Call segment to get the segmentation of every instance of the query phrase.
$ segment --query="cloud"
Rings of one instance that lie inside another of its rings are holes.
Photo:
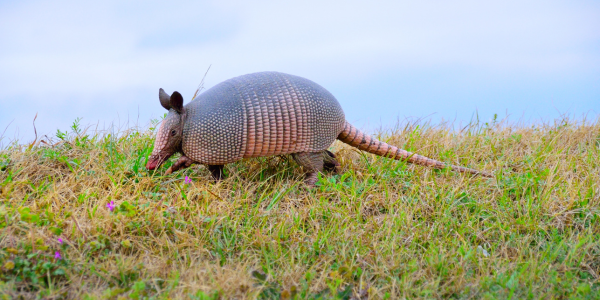
[[[582,77],[598,76],[600,68],[600,6],[597,2],[527,1],[484,2],[480,1],[344,1],[309,1],[297,2],[251,1],[100,1],[92,2],[70,1],[22,1],[0,3],[0,87],[3,91],[0,102],[4,106],[17,99],[27,105],[27,112],[59,106],[61,111],[84,113],[90,120],[116,114],[108,109],[101,114],[93,109],[100,103],[123,113],[122,108],[143,107],[142,113],[150,112],[144,107],[159,87],[191,96],[207,67],[213,64],[206,83],[207,87],[234,76],[262,70],[275,70],[301,75],[328,86],[352,86],[383,74],[399,74],[399,79],[413,72],[429,71],[432,77],[439,73],[468,71],[488,75],[491,81],[500,78],[551,78],[553,82],[565,76]],[[17,113],[4,110],[0,115],[0,126],[8,123]]]

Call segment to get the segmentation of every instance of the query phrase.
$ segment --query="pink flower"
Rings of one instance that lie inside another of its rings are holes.
[[[57,251],[56,250],[54,258],[57,259],[61,259],[62,258],[60,253],[61,252]]]
[[[185,184],[189,184],[193,181],[187,176],[186,176],[184,182]]]
[[[114,201],[112,201],[106,205],[108,209],[112,212],[114,209],[115,208]]]
[[[61,244],[64,242],[61,238],[58,238],[58,242]]]

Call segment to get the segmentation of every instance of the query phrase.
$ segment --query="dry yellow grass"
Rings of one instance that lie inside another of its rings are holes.
[[[315,190],[303,189],[300,170],[292,160],[281,157],[248,160],[226,166],[227,179],[218,183],[211,182],[208,171],[200,165],[168,176],[162,176],[175,157],[155,173],[142,168],[152,147],[152,130],[126,132],[119,135],[82,135],[77,124],[53,146],[12,146],[0,152],[0,297],[95,299],[232,298],[364,299],[433,298],[600,298],[600,121],[584,124],[563,120],[543,125],[479,124],[455,132],[443,126],[409,125],[379,133],[379,139],[439,160],[496,173],[496,178],[490,179],[423,168],[363,153],[337,142],[333,147],[342,164],[342,175],[322,175]],[[186,175],[193,181],[189,184],[183,183]],[[115,207],[112,212],[107,205],[112,202]]]

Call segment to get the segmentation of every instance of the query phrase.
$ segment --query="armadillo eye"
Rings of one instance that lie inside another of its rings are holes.
[[[177,132],[175,132],[177,131],[173,129],[172,131],[171,129],[171,136],[175,136]]]

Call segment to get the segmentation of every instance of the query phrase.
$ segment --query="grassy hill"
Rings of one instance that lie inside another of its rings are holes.
[[[292,159],[277,157],[246,160],[226,166],[227,179],[216,184],[202,165],[167,176],[163,174],[176,157],[155,172],[145,171],[144,164],[153,147],[152,128],[143,132],[132,130],[116,134],[84,134],[76,122],[68,132],[58,132],[56,140],[29,145],[15,145],[0,151],[0,298],[25,297],[95,299],[147,299],[188,298],[192,299],[267,298],[330,299],[467,298],[495,299],[500,298],[600,298],[600,121],[583,124],[560,119],[544,125],[528,126],[508,123],[471,125],[456,132],[442,126],[408,124],[376,134],[383,141],[439,160],[496,173],[493,179],[424,168],[363,153],[337,142],[333,146],[344,169],[340,175],[322,174],[315,190],[306,190],[302,184],[302,173]]]

